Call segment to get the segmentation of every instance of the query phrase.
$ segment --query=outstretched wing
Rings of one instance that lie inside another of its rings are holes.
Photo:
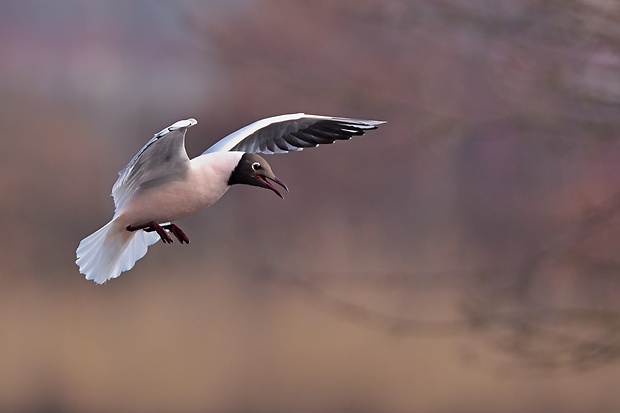
[[[225,137],[209,148],[204,153],[223,151],[238,151],[268,154],[302,150],[307,147],[315,147],[321,144],[330,144],[338,140],[346,140],[358,135],[363,135],[366,131],[375,129],[386,121],[364,120],[314,115],[307,115],[303,113],[297,113],[272,117],[257,121]]]
[[[198,122],[194,119],[179,121],[157,133],[133,158],[126,167],[119,172],[119,177],[112,189],[112,194],[117,212],[124,202],[141,187],[152,187],[167,182],[183,178],[189,167],[189,159],[186,152],[184,143],[186,130]]]

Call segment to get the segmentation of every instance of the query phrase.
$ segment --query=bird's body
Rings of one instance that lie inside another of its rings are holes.
[[[101,284],[132,268],[136,261],[145,255],[149,246],[161,239],[167,243],[172,243],[171,233],[182,243],[190,241],[187,235],[172,222],[214,204],[232,185],[239,184],[258,186],[271,190],[281,197],[280,193],[270,182],[276,183],[288,190],[287,186],[275,177],[268,163],[255,153],[281,153],[361,135],[367,130],[374,129],[383,122],[300,114],[292,114],[263,119],[245,127],[222,139],[198,157],[190,160],[185,151],[184,142],[186,130],[197,123],[194,119],[179,121],[158,133],[137,153],[127,166],[121,171],[112,191],[116,208],[112,220],[98,231],[83,240],[78,247],[76,262],[87,278]]]
[[[183,179],[171,180],[158,185],[156,191],[148,186],[137,191],[116,213],[114,219],[127,225],[136,225],[152,221],[160,222],[172,222],[194,213],[211,205],[221,198],[230,187],[227,182],[231,172],[238,163],[243,153],[239,152],[217,152],[202,155],[191,160]]]

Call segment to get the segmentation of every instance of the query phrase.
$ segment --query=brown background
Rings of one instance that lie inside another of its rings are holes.
[[[68,412],[607,412],[619,410],[620,307],[620,214],[620,5],[600,0],[461,0],[177,1],[46,1],[0,1],[0,229],[0,412]],[[285,201],[257,188],[235,188],[210,209],[180,222],[193,241],[189,246],[156,244],[132,271],[101,287],[84,280],[74,263],[77,243],[109,220],[114,206],[108,195],[118,172],[154,132],[180,119],[195,117],[200,122],[188,133],[188,151],[193,157],[224,135],[261,117],[298,112],[389,120],[389,124],[355,141],[269,158],[275,173],[292,188]]]

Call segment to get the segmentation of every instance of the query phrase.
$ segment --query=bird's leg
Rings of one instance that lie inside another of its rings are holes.
[[[178,239],[181,244],[185,243],[189,244],[189,239],[185,232],[173,223],[169,223],[171,224],[164,225],[163,228],[168,230]]]
[[[148,232],[156,231],[161,238],[163,242],[171,244],[173,240],[163,227],[159,225],[156,221],[151,221],[145,224],[137,225],[129,225],[125,228],[131,232],[143,229]]]

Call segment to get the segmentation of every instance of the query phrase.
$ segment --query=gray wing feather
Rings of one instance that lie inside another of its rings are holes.
[[[157,186],[163,183],[184,178],[189,166],[189,160],[185,148],[185,135],[187,127],[169,131],[165,130],[155,135],[133,158],[126,167],[119,172],[119,177],[113,187],[112,192],[116,210],[120,208],[126,200],[140,188]]]
[[[325,119],[304,118],[296,120],[291,120],[273,123],[256,131],[234,146],[231,150],[261,153],[282,153],[292,151],[298,151],[308,147],[315,147],[321,144],[330,144],[338,140],[347,140],[355,136],[363,135],[368,130],[377,129],[375,121],[361,121],[346,119]]]
[[[308,147],[314,147],[320,144],[331,144],[338,140],[347,140],[355,136],[363,135],[366,131],[375,129],[385,121],[365,120],[300,114],[282,115],[261,120],[247,126],[227,136],[208,149],[205,153],[220,151],[238,151],[269,154],[276,153],[285,153],[291,151],[299,151]]]

